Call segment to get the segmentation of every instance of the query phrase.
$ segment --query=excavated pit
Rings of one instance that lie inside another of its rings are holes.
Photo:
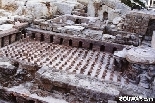
[[[145,89],[129,83],[127,79],[123,78],[120,73],[114,70],[114,59],[113,55],[108,53],[97,51],[88,50],[81,48],[76,48],[60,45],[53,44],[51,43],[47,43],[31,40],[25,38],[25,39],[12,44],[7,46],[0,49],[1,57],[2,57],[1,62],[4,62],[4,60],[12,64],[12,68],[8,66],[9,70],[4,66],[0,67],[5,70],[1,70],[1,88],[0,90],[2,94],[0,97],[4,100],[10,101],[14,103],[53,103],[54,100],[57,103],[68,103],[66,102],[72,103],[76,102],[81,103],[97,103],[95,102],[104,103],[108,103],[109,100],[118,101],[119,96],[125,95],[134,96],[139,95],[151,97],[153,91]]]
[[[152,48],[148,49],[139,47],[136,46],[150,46],[154,47],[152,34],[154,30],[155,19],[154,17],[155,13],[149,10],[147,11],[135,10],[131,11],[129,7],[119,2],[108,0],[88,0],[88,2],[82,3],[86,0],[43,0],[39,1],[35,0],[24,0],[26,1],[18,0],[1,0],[0,3],[1,8],[0,13],[0,23],[1,21],[0,30],[0,55],[0,103],[139,103],[138,101],[134,102],[129,101],[127,102],[121,102],[119,98],[123,96],[138,97],[146,97],[152,101],[155,96],[155,65],[154,52],[150,53]],[[138,51],[132,50],[135,46]]]

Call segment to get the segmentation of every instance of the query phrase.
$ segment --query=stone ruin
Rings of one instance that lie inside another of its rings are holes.
[[[155,97],[155,37],[155,25],[155,14],[153,11],[143,10],[138,11],[136,10],[131,10],[129,7],[117,0],[44,0],[40,1],[30,0],[23,0],[19,1],[13,0],[1,0],[0,3],[1,8],[0,11],[0,76],[0,102],[5,103],[125,103],[119,100],[119,97],[124,96],[138,96],[149,99],[152,103]],[[133,103],[140,103],[139,100]],[[126,102],[131,103],[131,101]]]

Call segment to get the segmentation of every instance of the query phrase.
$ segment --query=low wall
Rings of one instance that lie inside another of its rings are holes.
[[[29,36],[33,39],[34,38],[39,41],[43,41],[45,42],[57,44],[69,46],[78,47],[85,48],[87,49],[100,51],[112,53],[117,50],[121,50],[125,47],[123,45],[112,43],[105,42],[103,41],[99,41],[91,39],[90,39],[79,37],[72,36],[65,34],[58,33],[47,31],[37,29],[33,29],[27,28],[27,32]]]
[[[16,41],[20,40],[21,36],[21,34],[17,33],[15,33],[11,34],[13,33],[10,34],[6,36],[0,37],[0,47],[2,47],[12,44],[10,43],[14,43]]]

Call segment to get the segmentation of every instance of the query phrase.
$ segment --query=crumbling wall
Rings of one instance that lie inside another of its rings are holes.
[[[55,14],[57,10],[57,8],[53,3],[49,2],[45,2],[33,1],[29,1],[25,3],[20,1],[21,2],[17,2],[18,8],[15,12],[15,14],[20,15],[25,15],[29,16],[33,18],[40,18],[42,17],[47,18],[51,18],[54,14],[55,16]]]
[[[150,18],[150,16],[146,14],[138,13],[134,12],[130,12],[132,13],[126,15],[125,19],[124,28],[123,26],[124,31],[131,32],[132,33],[136,33],[141,35],[145,35],[146,31],[147,31],[148,25]]]
[[[4,39],[4,46],[10,45],[9,44],[9,36],[5,36]]]
[[[16,34],[12,34],[11,37],[11,43],[15,42],[16,38]]]
[[[119,5],[119,6],[114,2],[110,1],[112,2],[110,2],[106,0],[97,0],[99,1],[90,0],[88,4],[88,15],[94,17],[99,17],[101,21],[102,20],[106,20],[109,19],[108,20],[112,21],[115,17],[118,17],[122,15],[123,14],[120,8],[120,6],[124,5],[122,4]],[[106,19],[105,19],[104,14],[105,13],[107,13],[108,16],[107,19]]]

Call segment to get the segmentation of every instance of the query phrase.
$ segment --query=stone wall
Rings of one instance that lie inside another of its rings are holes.
[[[12,34],[11,37],[11,43],[15,42],[16,36],[16,34]]]
[[[128,32],[135,33],[142,35],[145,35],[146,32],[148,27],[149,20],[151,19],[149,15],[144,14],[140,13],[132,12],[131,13],[126,15],[125,20],[125,21],[124,25],[123,30]]]
[[[117,90],[113,89],[112,95],[109,90],[107,93],[104,86],[104,85],[101,84],[94,79],[80,75],[75,75],[69,76],[71,75],[63,71],[59,71],[53,70],[49,68],[48,67],[48,71],[50,71],[51,75],[50,77],[47,76],[40,70],[45,71],[42,68],[44,68],[43,66],[37,73],[36,71],[36,80],[39,84],[40,88],[42,88],[42,89],[50,92],[53,89],[57,88],[59,91],[59,89],[65,91],[70,95],[71,94],[77,98],[80,98],[81,103],[85,103],[83,102],[86,101],[90,103],[96,102],[103,101],[106,103],[107,103],[108,98],[109,100],[113,100],[116,99],[119,93]],[[91,89],[91,85],[87,86],[89,87],[89,89],[86,87],[88,83],[89,84],[94,84],[92,83],[96,83],[100,84],[96,87],[96,86]],[[111,89],[111,87],[107,85],[106,89]],[[71,99],[69,99],[69,103],[71,102]],[[83,83],[83,82],[87,83],[86,85],[84,84]],[[71,98],[72,96],[68,97]],[[55,77],[56,75],[57,79]],[[62,74],[64,75],[59,75]],[[96,89],[97,87],[97,91]],[[80,84],[81,83],[83,84]]]
[[[139,37],[131,33],[130,33],[126,35],[117,34],[116,37],[115,42],[121,44],[130,45],[139,46],[140,42],[139,41]]]
[[[4,39],[4,46],[10,45],[9,44],[9,36],[5,36]]]
[[[91,44],[92,46],[91,50],[92,49],[93,50],[101,51],[99,50],[107,52],[112,53],[116,50],[121,50],[125,47],[122,45],[113,43],[109,43],[102,41],[95,41],[97,40],[83,38],[71,36],[60,33],[48,32],[48,33],[44,31],[40,31],[30,30],[26,31],[28,32],[28,34],[30,37],[35,37],[36,40],[40,41],[43,40],[45,40],[41,42],[48,42],[48,43],[52,41],[50,39],[51,37],[54,44],[58,44],[62,45],[62,44],[67,46],[80,47],[88,49],[90,49],[90,46]],[[31,35],[36,35],[34,36]],[[31,38],[33,39],[34,39],[34,38]]]
[[[139,38],[139,34],[129,32],[121,31],[111,30],[107,32],[110,32],[108,33],[115,36],[117,38],[113,41],[116,43],[126,45],[130,45],[139,46],[141,42],[141,38]]]
[[[0,0],[0,7],[2,7],[2,0]]]
[[[19,40],[21,35],[17,35],[16,33],[14,34],[10,34],[6,36],[0,37],[0,47],[3,47],[11,44],[12,43],[13,43],[17,40]]]
[[[3,36],[5,37],[1,37],[1,42],[0,43],[1,47],[9,45],[11,41],[9,40],[9,36]],[[2,41],[2,39],[3,39],[3,40]]]
[[[104,12],[108,13],[108,20],[112,21],[115,17],[119,17],[120,16],[128,13],[131,9],[129,7],[122,3],[118,0],[99,0],[93,1],[95,0],[89,0],[88,3],[88,13],[86,13],[90,16],[94,17],[98,17],[101,19],[99,20],[104,20],[104,15],[103,17]]]

